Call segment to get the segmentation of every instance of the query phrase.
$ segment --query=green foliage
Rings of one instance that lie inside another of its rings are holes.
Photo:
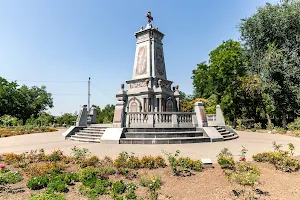
[[[292,131],[295,131],[300,130],[300,118],[296,118],[298,119],[295,119],[295,121],[288,124],[288,129]]]
[[[235,182],[241,185],[246,186],[244,185],[252,186],[259,181],[260,174],[260,170],[257,168],[246,162],[243,162],[239,163],[234,171],[227,171],[226,174],[231,182]]]
[[[82,182],[84,186],[87,186],[92,188],[94,187],[96,182],[98,178],[97,175],[98,177],[99,170],[93,167],[89,167],[91,166],[87,167],[83,169],[78,172],[80,182]]]
[[[180,152],[178,149],[174,155],[170,153],[166,152],[164,152],[165,156],[167,157],[169,162],[169,166],[171,169],[174,176],[190,176],[191,174],[190,170],[198,171],[202,171],[203,169],[203,165],[201,161],[199,160],[194,161],[187,157],[179,157]]]
[[[81,148],[83,149],[76,147],[78,146],[73,146],[75,147],[71,148],[71,154],[74,160],[77,162],[81,160],[84,160],[91,156],[91,152],[86,148]]]
[[[233,169],[235,165],[234,159],[232,154],[229,150],[228,148],[223,148],[225,149],[222,149],[218,156],[217,155],[219,165],[220,165],[222,169]]]
[[[207,99],[214,95],[216,96],[216,104],[220,104],[224,112],[225,117],[229,118],[231,121],[235,121],[242,113],[243,103],[247,102],[245,98],[244,91],[242,88],[242,80],[246,75],[245,67],[247,60],[243,55],[244,50],[239,42],[236,42],[232,40],[228,40],[224,42],[214,50],[210,52],[209,65],[204,62],[199,64],[196,70],[193,70],[193,77],[192,75],[195,96]]]
[[[62,194],[55,194],[52,192],[43,192],[39,194],[32,194],[29,198],[29,200],[66,200],[65,196]]]
[[[7,169],[0,169],[0,185],[13,184],[17,183],[23,180],[23,179],[22,175],[18,172],[14,171],[11,171]]]
[[[281,149],[282,145],[279,145],[275,143],[277,142],[273,142],[274,152],[266,152],[255,154],[252,156],[254,161],[261,162],[265,162],[273,164],[276,168],[276,169],[280,170],[284,172],[295,172],[300,170],[300,161],[297,160],[292,158],[292,156],[294,153],[295,148],[293,144],[288,144],[288,151],[282,151]]]
[[[240,25],[241,37],[248,51],[249,63],[249,69],[251,73],[257,75],[262,82],[262,91],[270,98],[270,102],[273,106],[273,113],[277,118],[282,120],[281,124],[285,129],[287,124],[287,116],[295,118],[300,108],[299,99],[300,90],[299,89],[300,79],[299,75],[300,71],[299,65],[300,45],[300,23],[300,11],[299,13],[300,2],[287,0],[274,4],[267,3],[264,7],[260,7],[256,13],[247,19],[243,19]]]
[[[126,186],[122,180],[118,181],[117,181],[112,184],[111,193],[112,191],[112,196],[114,196],[119,195],[124,193],[126,189]]]
[[[29,179],[26,185],[27,185],[28,188],[32,190],[37,190],[47,187],[49,183],[49,179],[48,179],[47,175],[42,176],[44,177],[34,177]]]
[[[74,121],[75,122],[77,118],[77,114],[75,113],[76,114],[68,113],[64,113],[62,116],[58,117],[55,118],[56,123],[60,124],[58,125],[63,125],[67,126],[74,125]]]
[[[32,115],[36,118],[40,112],[53,107],[53,102],[52,95],[46,91],[45,85],[40,87],[34,86],[30,88],[24,85],[20,87],[16,82],[10,82],[0,76],[0,116],[6,115],[10,115],[22,120],[25,122]]]
[[[64,156],[62,151],[60,150],[54,150],[52,153],[46,156],[46,160],[49,161],[54,161],[54,162],[62,160],[65,156]]]
[[[93,105],[91,106],[95,108],[97,113],[96,120],[97,123],[112,123],[113,121],[114,112],[115,106],[110,104],[107,105],[101,110],[99,106]]]
[[[158,176],[148,177],[150,176],[144,176],[140,178],[139,183],[141,186],[149,188],[147,190],[149,194],[149,199],[154,200],[156,200],[158,197],[158,192],[157,192],[161,187],[162,181],[161,183],[161,178]]]

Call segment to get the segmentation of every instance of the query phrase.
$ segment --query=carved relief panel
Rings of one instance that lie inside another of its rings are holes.
[[[138,54],[137,53],[136,69],[136,75],[143,75],[147,73],[147,50],[146,46],[141,46],[143,47],[139,47]]]
[[[156,50],[156,69],[159,75],[162,76],[164,75],[165,71],[165,66],[164,59],[163,48],[161,47],[157,47]]]

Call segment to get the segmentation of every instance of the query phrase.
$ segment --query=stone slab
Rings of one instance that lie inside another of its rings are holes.
[[[212,166],[212,160],[208,158],[203,158],[205,159],[200,159],[203,164],[203,167],[206,168],[211,168]]]
[[[215,127],[202,127],[204,132],[205,132],[207,136],[211,139],[211,142],[222,141],[224,140],[222,135],[219,133]]]
[[[104,144],[118,144],[120,143],[120,139],[122,134],[124,130],[124,128],[107,128],[101,138],[101,143]]]

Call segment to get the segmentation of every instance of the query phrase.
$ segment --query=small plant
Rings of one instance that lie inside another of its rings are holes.
[[[222,169],[233,169],[235,165],[235,164],[232,153],[230,152],[228,148],[223,148],[225,149],[222,149],[218,156],[217,155],[219,165],[220,165]]]
[[[22,175],[18,172],[12,171],[8,171],[10,170],[6,169],[4,165],[0,165],[3,167],[0,170],[0,185],[13,184],[17,183],[23,180],[23,179]]]
[[[52,192],[46,191],[48,192],[43,192],[39,194],[32,194],[29,198],[29,200],[66,200],[65,196],[62,194],[55,194]]]
[[[87,158],[80,161],[79,164],[81,168],[86,168],[84,167],[90,166],[97,167],[99,164],[99,158],[97,156],[94,156]]]
[[[249,185],[247,186],[252,186],[259,181],[260,174],[260,170],[257,168],[245,162],[240,162],[242,163],[239,163],[236,169],[232,172],[227,172],[228,177],[231,182],[235,182],[239,184],[244,186]]]
[[[47,187],[47,186],[49,182],[49,180],[47,176],[45,175],[42,177],[34,177],[28,180],[27,184],[26,184],[29,189],[33,190],[37,190]]]
[[[288,150],[290,151],[290,155],[293,156],[294,154],[295,148],[294,144],[290,143],[288,145]]]
[[[101,176],[105,176],[112,175],[116,173],[116,170],[114,168],[110,167],[103,167],[99,168],[99,175]]]
[[[116,168],[127,167],[127,161],[129,157],[128,153],[126,152],[121,152],[118,157],[114,160],[114,165]]]
[[[16,154],[12,153],[8,153],[10,154],[5,154],[4,157],[4,162],[7,164],[12,164],[16,163],[21,162],[21,159],[22,161],[24,155],[21,154],[21,155]]]
[[[136,169],[141,167],[141,162],[138,157],[135,156],[133,152],[128,158],[126,161],[126,166],[131,169]]]
[[[81,149],[76,146],[75,146],[70,150],[72,151],[71,154],[74,159],[77,162],[81,162],[79,161],[85,160],[91,156],[91,152],[88,149],[84,148]]]
[[[63,160],[65,156],[64,156],[62,151],[60,150],[56,150],[54,151],[50,154],[45,157],[45,158],[47,161],[51,161],[55,162],[58,161]]]
[[[140,178],[140,185],[149,189],[147,190],[149,194],[149,199],[154,200],[156,200],[158,197],[158,189],[160,189],[161,185],[161,178],[158,176],[148,177],[150,176],[145,176]]]
[[[122,180],[118,181],[117,181],[112,184],[111,191],[111,196],[114,197],[115,197],[124,193],[126,189],[126,186]]]
[[[143,156],[141,160],[141,166],[144,168],[152,169],[155,168],[155,158],[151,156]]]
[[[282,146],[281,144],[277,144],[275,141],[272,143],[274,151],[280,151]]]
[[[164,153],[166,156],[168,160],[169,164],[170,167],[173,173],[173,175],[179,175],[179,171],[177,169],[178,165],[177,164],[177,160],[179,156],[180,152],[178,149],[174,155],[170,153],[164,151]]]
[[[240,157],[240,161],[246,161],[246,154],[248,151],[243,145],[242,148]]]
[[[165,159],[161,156],[157,156],[153,159],[155,159],[155,168],[161,168],[159,167],[163,168],[167,166],[166,165]]]
[[[94,187],[96,182],[98,178],[98,176],[99,170],[93,167],[87,167],[83,169],[78,172],[80,182],[84,183],[82,184],[84,185],[92,188]]]

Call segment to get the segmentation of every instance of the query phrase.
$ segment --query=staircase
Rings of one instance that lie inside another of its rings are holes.
[[[127,129],[120,139],[120,144],[175,144],[194,143],[209,142],[210,138],[203,136],[203,132],[201,131],[197,131],[196,128],[127,128]]]
[[[87,127],[82,130],[81,130],[70,137],[71,140],[83,142],[95,142],[100,143],[101,138],[107,127],[108,126],[104,126],[101,124],[94,124]]]
[[[223,136],[224,141],[229,140],[235,139],[239,137],[238,135],[233,132],[229,131],[222,127],[216,127],[217,131]]]

